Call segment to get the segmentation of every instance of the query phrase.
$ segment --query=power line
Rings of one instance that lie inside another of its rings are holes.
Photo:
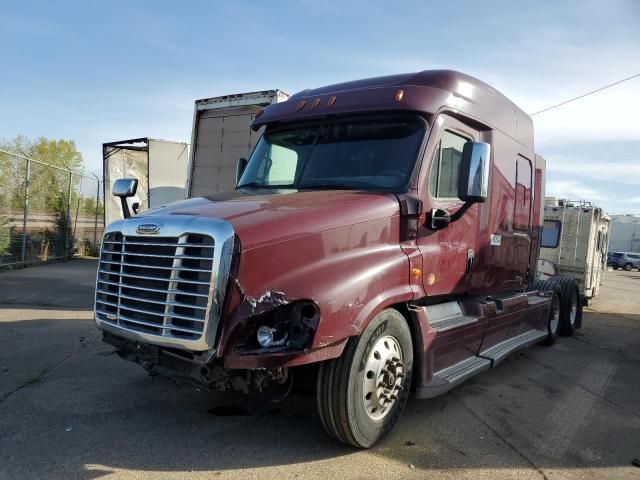
[[[615,82],[592,91],[588,92],[576,97],[562,102],[531,114],[529,116],[533,116],[550,110],[574,101],[585,97],[609,88],[627,81],[640,76],[640,72],[636,74],[631,76]]]

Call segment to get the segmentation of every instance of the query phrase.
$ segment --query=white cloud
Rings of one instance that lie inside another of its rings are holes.
[[[606,199],[606,196],[600,192],[576,181],[566,180],[561,180],[557,181],[548,181],[546,185],[546,196],[555,196],[561,198],[567,198],[573,200],[580,200],[585,199],[591,201],[601,201]]]
[[[608,162],[601,162],[589,163],[589,159],[582,159],[578,162],[572,161],[564,157],[555,156],[547,158],[547,171],[577,175],[602,182],[613,182],[634,185],[640,185],[640,163],[624,162],[618,162],[611,158]]]

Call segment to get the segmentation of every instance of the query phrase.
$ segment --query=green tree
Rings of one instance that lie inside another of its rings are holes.
[[[36,160],[31,162],[29,180],[29,215],[46,215],[52,217],[53,232],[44,231],[44,238],[51,242],[56,255],[62,255],[73,252],[72,224],[73,220],[66,215],[69,201],[72,207],[78,203],[78,187],[82,178],[78,175],[70,175],[66,169],[79,172],[83,170],[83,158],[72,140],[51,140],[41,137],[35,140],[30,140],[23,136],[18,136],[10,140],[0,142],[0,148]],[[3,217],[21,214],[24,204],[26,161],[22,159],[0,152],[0,251],[4,244],[3,226],[7,227]],[[31,239],[39,236],[30,234]]]
[[[76,171],[81,171],[83,168],[83,160],[82,155],[77,149],[73,140],[50,140],[44,137],[40,137],[32,141],[21,135],[11,139],[0,142],[0,146],[4,149],[54,166]]]

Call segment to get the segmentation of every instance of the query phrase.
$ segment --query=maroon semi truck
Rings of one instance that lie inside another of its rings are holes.
[[[107,342],[117,348],[122,357],[138,362],[149,372],[197,383],[210,389],[285,390],[293,382],[314,375],[319,415],[328,433],[347,444],[369,448],[395,425],[412,390],[419,399],[439,395],[478,373],[495,366],[511,352],[534,343],[552,344],[559,333],[569,335],[581,324],[576,282],[567,278],[535,284],[543,197],[544,161],[534,153],[532,119],[493,88],[476,79],[454,71],[425,71],[343,83],[298,93],[285,102],[273,104],[257,115],[252,128],[265,130],[249,159],[238,162],[238,185],[234,191],[186,200],[110,224],[104,236],[97,279],[95,319]],[[135,181],[122,179],[114,188],[128,217],[127,197],[135,190]]]

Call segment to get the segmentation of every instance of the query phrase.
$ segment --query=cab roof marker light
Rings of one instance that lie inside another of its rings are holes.
[[[336,96],[330,96],[327,102],[327,106],[328,108],[332,108],[335,105],[336,101]]]

